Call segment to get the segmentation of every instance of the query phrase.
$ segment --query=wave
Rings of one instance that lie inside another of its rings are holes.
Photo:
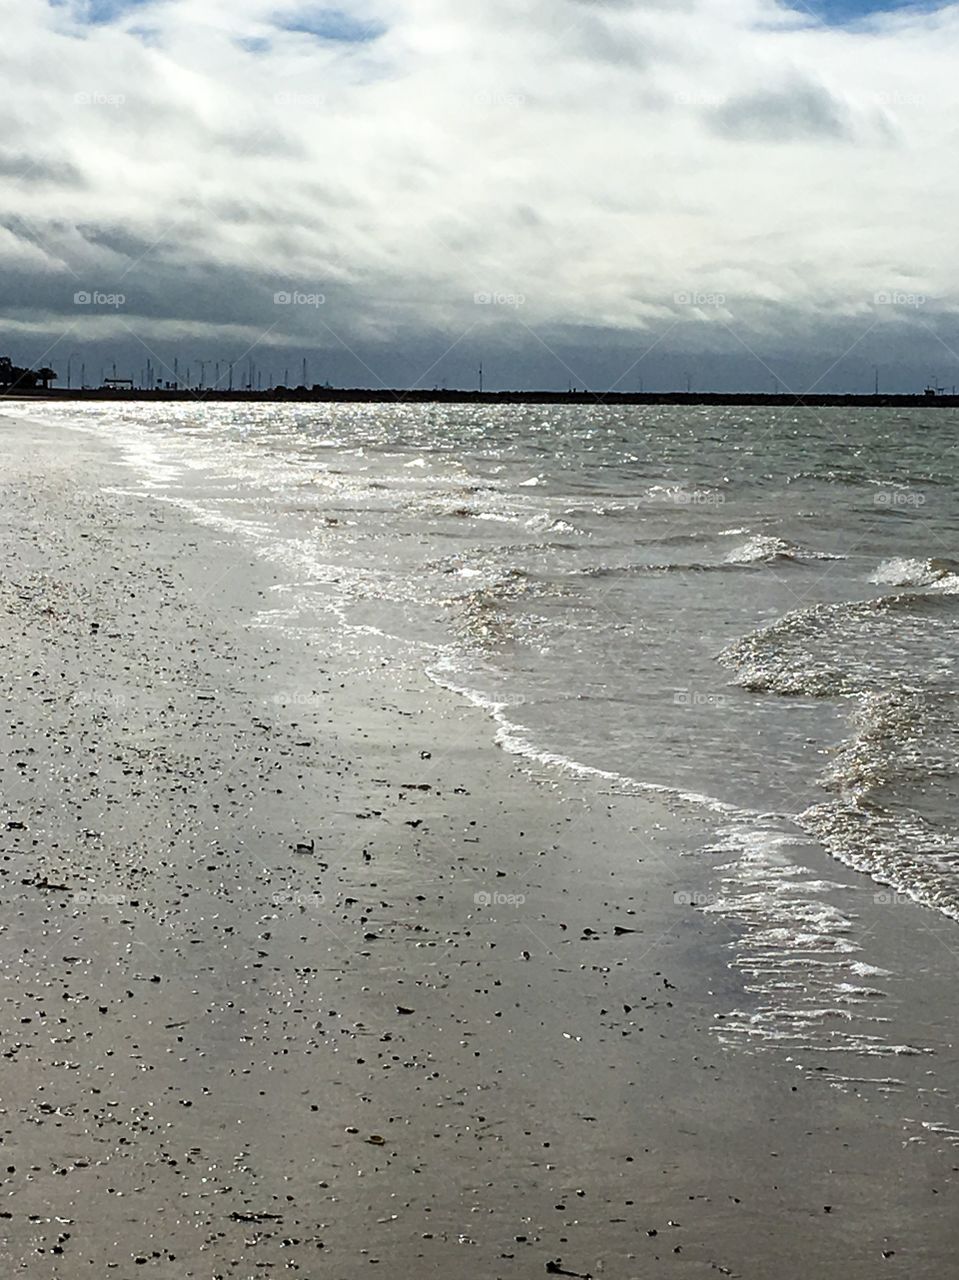
[[[865,694],[852,717],[853,736],[840,747],[821,784],[836,795],[836,799],[810,808],[798,818],[803,828],[819,837],[829,851],[840,860],[916,902],[959,920],[959,838],[954,832],[949,814],[959,789],[959,692],[931,687],[915,690],[892,689]]]
[[[889,576],[926,584],[926,591],[904,592],[870,601],[823,604],[797,611],[727,647],[718,657],[736,672],[736,683],[749,690],[781,695],[853,700],[849,738],[836,749],[830,766],[818,781],[834,798],[807,808],[797,819],[802,828],[819,839],[834,858],[914,901],[959,920],[959,844],[950,823],[959,792],[959,601],[953,593],[936,591],[936,585],[952,577],[951,561],[898,560]]]
[[[723,563],[715,564],[695,561],[691,562],[669,562],[635,563],[623,565],[599,565],[575,571],[570,576],[592,579],[627,578],[651,574],[682,573],[733,572],[751,566],[742,566]]]
[[[792,484],[807,481],[858,486],[869,479],[861,470],[834,468],[835,469],[802,470],[785,477],[786,484]]]
[[[916,675],[917,652],[922,650],[922,661],[943,670],[942,656],[949,665],[959,643],[959,612],[955,596],[946,594],[902,593],[873,600],[822,604],[789,612],[775,623],[760,629],[727,646],[718,656],[720,662],[736,671],[735,683],[749,690],[791,696],[832,697],[857,694],[897,676],[910,681]]]
[[[909,587],[935,587],[940,590],[959,592],[959,561],[943,558],[920,559],[897,557],[883,562],[869,580],[878,585],[885,585]]]
[[[694,806],[730,818],[753,819],[761,816],[709,795],[639,780],[616,770],[607,770],[581,762],[538,745],[526,727],[511,720],[506,713],[514,703],[489,698],[472,688],[463,685],[452,679],[452,667],[448,660],[424,669],[427,677],[436,685],[460,697],[488,714],[496,725],[495,741],[502,749],[531,763],[557,770],[564,774],[582,779],[592,779],[613,783],[621,794],[648,794]]]
[[[818,839],[835,859],[893,891],[889,894],[877,895],[876,900],[894,904],[897,895],[959,921],[959,851],[955,838],[924,821],[920,816],[886,811],[843,798],[839,801],[812,806],[796,819],[803,829]]]
[[[845,559],[844,556],[810,550],[780,538],[754,534],[745,544],[730,551],[722,561],[666,561],[633,563],[612,566],[600,565],[580,570],[577,576],[599,578],[636,576],[647,574],[678,573],[726,573],[758,570],[776,561],[797,563]],[[681,538],[655,540],[648,544],[652,547]],[[699,537],[696,541],[707,541],[707,537]],[[683,535],[682,540],[694,540]]]
[[[725,556],[728,564],[755,564],[781,561],[798,562],[821,560],[837,560],[846,559],[843,555],[814,551],[777,536],[770,535],[754,534],[742,546],[734,548]]]

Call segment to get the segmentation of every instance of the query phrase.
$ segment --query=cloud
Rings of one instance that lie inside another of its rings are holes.
[[[711,127],[721,135],[734,139],[763,141],[771,144],[829,138],[851,140],[853,136],[846,112],[839,100],[821,85],[800,81],[788,87],[761,91],[731,99],[720,106],[712,116]]]
[[[271,345],[356,352],[363,363],[390,368],[409,351],[410,371],[430,345],[502,350],[517,370],[561,348],[564,362],[600,366],[595,350],[722,351],[745,370],[752,350],[818,353],[825,330],[847,347],[872,324],[919,357],[929,329],[959,312],[959,274],[951,247],[957,180],[947,161],[959,123],[953,61],[959,49],[959,6],[902,11],[850,29],[833,28],[775,0],[433,0],[361,0],[335,7],[242,0],[158,0],[61,4],[16,0],[18,39],[0,53],[0,173],[16,179],[0,191],[0,257],[16,286],[2,300],[7,327],[51,340],[73,325],[71,341],[170,341],[213,341],[218,323]],[[72,302],[78,283],[130,298],[123,314],[78,316]],[[323,308],[274,305],[274,292],[290,288],[325,296]],[[874,302],[883,291],[924,296],[925,311]],[[475,301],[485,296],[523,299],[522,305]]]
[[[55,184],[65,186],[74,186],[81,185],[83,181],[80,171],[72,164],[51,158],[45,158],[29,151],[13,152],[0,147],[0,175],[19,183],[46,184]]]

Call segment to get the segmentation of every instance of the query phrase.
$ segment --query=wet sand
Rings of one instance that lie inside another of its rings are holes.
[[[486,717],[371,650],[349,657],[318,630],[290,639],[258,624],[280,572],[170,505],[123,493],[130,475],[94,437],[6,418],[1,421],[3,581],[0,585],[0,870],[4,879],[0,1256],[5,1276],[306,1277],[529,1277],[558,1272],[587,1276],[938,1277],[952,1274],[958,1238],[956,1146],[922,1136],[922,1121],[949,1115],[956,1074],[951,1038],[957,964],[942,936],[914,937],[930,917],[911,906],[875,919],[878,952],[914,947],[916,976],[889,1005],[903,1044],[924,1035],[933,1049],[871,1073],[908,1078],[909,1095],[822,1083],[786,1056],[724,1048],[715,1027],[747,998],[727,955],[731,931],[688,905],[709,883],[705,822],[680,808],[528,768],[495,747]],[[855,892],[856,877],[824,862],[824,869]]]

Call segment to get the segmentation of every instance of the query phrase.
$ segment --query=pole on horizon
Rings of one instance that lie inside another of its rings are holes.
[[[879,370],[878,366],[874,366],[875,379],[874,386],[874,394],[878,396],[879,394]]]
[[[302,364],[302,384],[305,388],[307,385],[307,362],[306,357],[303,357]]]
[[[484,385],[484,374],[483,365],[481,361],[479,368],[479,391],[481,395],[483,393]]]

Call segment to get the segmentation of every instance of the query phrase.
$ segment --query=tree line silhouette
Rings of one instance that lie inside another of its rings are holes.
[[[0,389],[8,390],[17,389],[35,390],[38,386],[45,390],[49,388],[49,383],[59,377],[54,370],[45,366],[37,370],[23,368],[15,365],[8,356],[0,356]]]

